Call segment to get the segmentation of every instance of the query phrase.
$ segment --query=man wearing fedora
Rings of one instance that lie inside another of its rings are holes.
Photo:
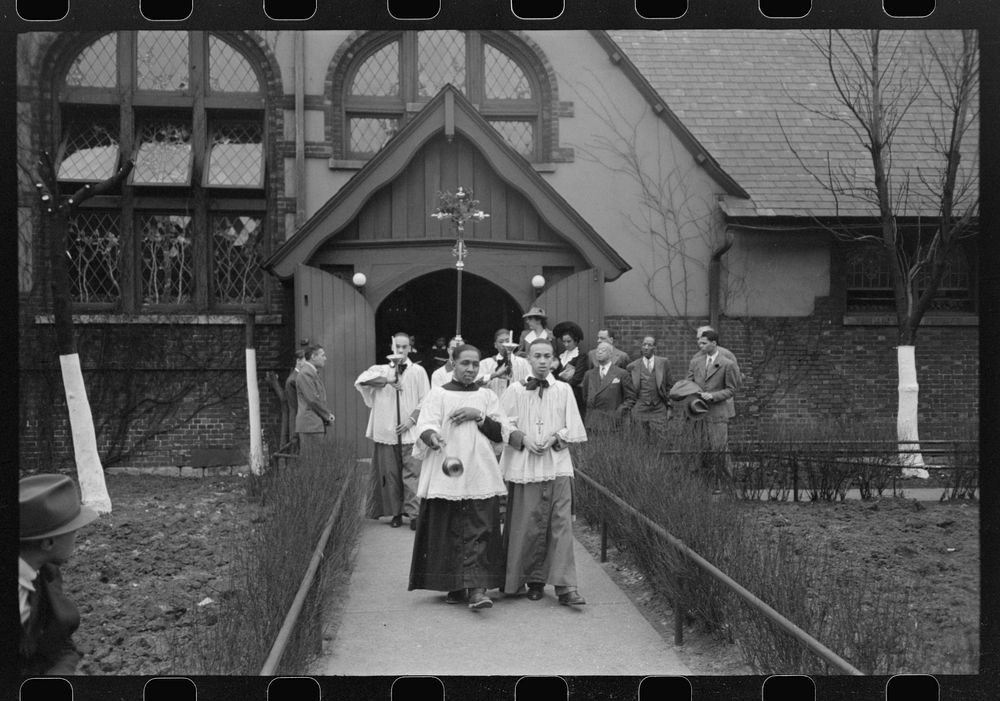
[[[67,561],[74,551],[77,530],[98,518],[97,513],[80,503],[75,483],[67,476],[55,474],[41,474],[22,478],[19,483],[19,604],[21,625],[18,649],[18,667],[22,675],[74,675],[81,656],[72,640],[72,634],[79,627],[80,617],[78,609],[63,593],[60,565]]]
[[[704,329],[697,340],[700,351],[690,361],[687,379],[698,385],[701,391],[697,396],[709,406],[704,419],[691,424],[700,450],[702,466],[707,468],[714,479],[717,492],[720,485],[723,471],[731,478],[732,470],[727,452],[729,419],[735,416],[734,397],[740,382],[738,364],[721,353],[718,344],[718,333],[712,329]]]

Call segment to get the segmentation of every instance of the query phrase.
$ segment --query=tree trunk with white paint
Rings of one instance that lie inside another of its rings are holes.
[[[255,314],[251,311],[247,316],[245,357],[250,438],[249,465],[252,474],[257,475],[261,474],[263,463],[263,452],[260,413],[260,404],[256,356],[254,345]]]
[[[920,448],[918,428],[919,389],[917,378],[915,356],[915,345],[900,345],[897,350],[898,380],[897,437],[899,449],[899,461],[903,468],[903,477],[929,478],[929,474],[925,468]]]
[[[109,513],[113,510],[106,486],[103,469],[98,451],[92,415],[85,387],[79,356],[74,353],[69,355],[60,355],[60,362],[70,422],[82,502],[99,513]]]

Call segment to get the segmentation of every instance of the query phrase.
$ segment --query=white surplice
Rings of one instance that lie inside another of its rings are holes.
[[[540,399],[538,389],[528,391],[523,383],[512,384],[506,391],[501,399],[501,409],[507,420],[503,433],[505,444],[514,428],[524,432],[526,440],[544,441],[554,433],[567,443],[575,443],[587,441],[587,435],[570,385],[557,380],[551,373],[547,379],[549,384]],[[533,453],[526,447],[520,451],[507,444],[504,448],[500,463],[504,479],[516,483],[530,483],[551,480],[559,476],[573,477],[572,460],[568,449],[557,450],[549,449],[539,456]]]
[[[355,387],[361,394],[367,407],[371,409],[367,426],[366,436],[377,443],[396,444],[398,439],[394,429],[400,423],[404,423],[413,411],[418,408],[430,389],[427,374],[423,367],[415,363],[408,363],[400,384],[398,421],[396,401],[397,389],[389,384],[382,387],[366,386],[360,384],[379,376],[391,380],[395,378],[395,368],[387,364],[372,366],[360,374],[355,383]],[[420,434],[412,427],[402,435],[402,443],[414,443]]]
[[[467,421],[456,425],[447,418],[456,409],[470,407],[482,412],[503,426],[504,420],[497,397],[492,391],[482,388],[472,391],[456,391],[439,386],[431,389],[424,399],[416,432],[419,436],[429,429],[438,433],[446,444],[439,450],[432,449],[419,439],[414,444],[413,455],[422,461],[417,494],[421,499],[438,498],[451,500],[480,499],[503,495],[507,492],[491,442],[480,430],[475,421]],[[443,473],[442,464],[446,457],[456,457],[462,461],[464,469],[460,475],[452,477]]]

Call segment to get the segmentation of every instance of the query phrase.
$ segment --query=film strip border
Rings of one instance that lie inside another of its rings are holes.
[[[592,0],[509,0],[509,7],[503,7],[504,3],[491,3],[490,14],[499,21],[564,21],[583,13],[587,16],[617,15],[618,20],[648,21],[693,19],[717,17],[752,19],[755,11],[761,20],[780,20],[801,19],[813,16],[828,17],[832,11],[841,17],[851,16],[844,9],[854,4],[827,0],[752,0],[723,7],[719,0],[624,0],[618,3],[596,3]],[[244,21],[311,22],[325,22],[331,18],[356,17],[355,10],[362,10],[368,19],[381,19],[391,21],[439,21],[469,14],[469,8],[475,8],[474,18],[482,18],[482,8],[476,8],[474,3],[459,3],[452,0],[385,0],[384,7],[379,7],[380,3],[360,3],[350,0],[261,0],[245,3],[239,14]],[[152,22],[179,22],[202,19],[207,11],[218,18],[219,4],[205,0],[131,0],[136,19]],[[95,3],[91,0],[14,0],[14,17],[28,23],[54,23],[86,21],[85,14]],[[870,20],[880,12],[886,19],[909,20],[929,18],[942,13],[952,20],[959,3],[933,0],[876,0],[863,4],[861,16]],[[962,12],[967,11],[967,3],[962,3]]]
[[[103,698],[142,701],[196,701],[200,699],[240,699],[244,701],[318,701],[326,699],[377,701],[433,701],[449,699],[535,699],[576,701],[606,699],[635,699],[639,701],[690,701],[694,699],[759,698],[763,701],[821,701],[846,698],[842,678],[798,675],[777,675],[766,677],[713,677],[653,676],[641,678],[570,677],[548,676],[467,678],[424,676],[407,676],[395,678],[252,677],[221,680],[216,678],[196,679],[181,677],[74,679],[51,677],[25,679],[20,688],[19,701],[80,701]],[[973,677],[937,677],[921,674],[852,680],[851,698],[882,699],[886,701],[937,701],[941,699],[979,698],[978,692],[987,690],[974,688]]]

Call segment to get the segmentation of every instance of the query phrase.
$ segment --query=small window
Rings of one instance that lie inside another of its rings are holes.
[[[351,89],[352,94],[362,96],[375,96],[396,97],[400,96],[399,63],[399,42],[393,42],[381,48],[364,61],[355,73]]]
[[[466,41],[464,32],[451,30],[419,31],[418,38],[418,67],[419,81],[418,96],[424,98],[434,97],[444,85],[451,83],[465,95],[466,91]]]

